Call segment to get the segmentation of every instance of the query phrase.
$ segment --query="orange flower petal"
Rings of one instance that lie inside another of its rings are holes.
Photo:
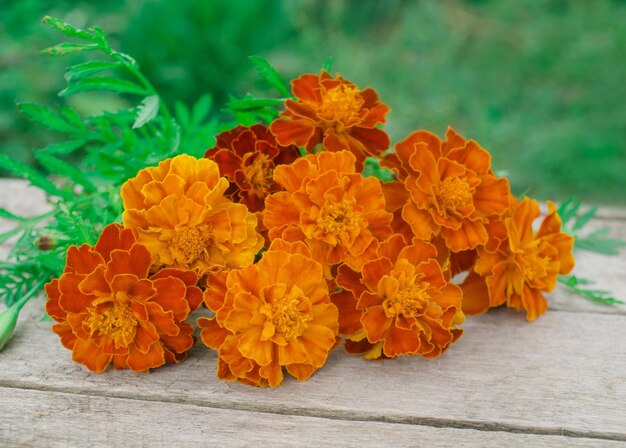
[[[130,347],[129,354],[126,361],[129,368],[137,372],[148,371],[149,369],[159,367],[165,364],[165,356],[163,346],[155,343],[151,345],[147,353],[143,353],[136,348]]]
[[[83,364],[91,370],[96,373],[104,372],[112,360],[112,356],[104,353],[90,340],[76,339],[73,349],[72,358],[75,362]]]

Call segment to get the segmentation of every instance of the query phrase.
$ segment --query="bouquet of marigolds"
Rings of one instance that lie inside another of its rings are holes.
[[[10,336],[20,307],[45,287],[47,315],[56,322],[52,328],[75,361],[98,373],[110,368],[144,371],[182,362],[195,343],[196,325],[203,345],[217,352],[217,377],[257,386],[279,386],[286,373],[303,381],[324,365],[331,350],[341,345],[346,352],[372,360],[407,356],[438,357],[462,336],[464,319],[503,305],[521,311],[529,322],[543,315],[549,305],[544,294],[553,290],[559,281],[588,298],[609,303],[619,302],[602,291],[585,289],[584,282],[572,276],[574,235],[595,213],[577,214],[580,203],[569,199],[558,209],[549,201],[543,215],[537,200],[512,196],[507,179],[493,172],[490,152],[450,127],[443,137],[418,129],[393,145],[383,127],[391,110],[372,88],[361,88],[333,72],[329,60],[319,72],[292,79],[290,89],[264,58],[250,57],[258,72],[283,98],[231,98],[220,118],[211,115],[211,97],[203,97],[190,109],[178,103],[172,113],[131,57],[112,49],[105,34],[98,28],[83,30],[49,17],[43,21],[73,39],[44,51],[53,55],[83,53],[104,55],[67,68],[65,96],[101,89],[139,98],[138,107],[86,118],[67,106],[56,112],[35,104],[20,104],[21,110],[34,120],[68,137],[34,153],[51,178],[2,155],[2,164],[46,192],[55,209],[43,215],[24,219],[2,209],[1,216],[18,224],[0,238],[20,235],[6,264],[0,289],[7,306],[3,344]],[[620,244],[597,232],[576,238],[583,248],[609,252]],[[192,315],[200,306],[207,309],[199,318]]]

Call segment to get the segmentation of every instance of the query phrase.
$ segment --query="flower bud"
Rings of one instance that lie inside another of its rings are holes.
[[[7,343],[11,338],[17,322],[20,308],[16,303],[8,309],[0,314],[0,351],[2,351]]]
[[[55,238],[48,236],[42,236],[38,238],[37,238],[35,242],[35,245],[38,250],[45,251],[51,250],[55,248],[57,244],[57,242]]]

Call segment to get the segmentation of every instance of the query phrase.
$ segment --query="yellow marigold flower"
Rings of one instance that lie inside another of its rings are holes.
[[[125,227],[134,229],[140,243],[148,248],[152,254],[153,268],[169,267],[194,270],[201,276],[211,270],[218,269],[238,268],[252,263],[257,252],[263,245],[263,238],[256,232],[257,218],[242,204],[236,204],[224,195],[229,186],[227,179],[221,177],[216,163],[207,159],[197,159],[188,155],[181,155],[161,162],[158,166],[141,170],[135,178],[129,180],[122,186],[121,193],[125,211],[122,218]]]
[[[463,284],[464,296],[464,310],[476,314],[504,304],[518,310],[526,310],[526,319],[531,321],[542,315],[546,311],[548,304],[542,293],[553,291],[557,282],[557,276],[569,273],[574,268],[574,258],[572,253],[574,237],[561,232],[561,220],[553,203],[548,202],[549,211],[537,232],[533,231],[532,222],[541,215],[537,201],[526,198],[521,201],[514,199],[511,209],[503,220],[506,231],[506,237],[500,240],[495,250],[489,250],[490,247],[480,248],[474,270]]]
[[[315,370],[323,366],[330,350],[335,346],[338,329],[337,309],[330,301],[327,284],[324,279],[322,266],[311,258],[308,248],[302,242],[290,243],[276,239],[258,263],[239,269],[212,275],[204,295],[205,304],[216,314],[214,318],[199,318],[198,323],[202,329],[201,338],[207,346],[218,350],[218,377],[231,381],[235,380],[252,385],[277,387],[283,380],[283,369],[299,380],[307,380]]]
[[[270,239],[282,238],[291,241],[306,241],[315,259],[325,265],[327,278],[331,278],[329,267],[344,262],[357,271],[374,254],[380,241],[390,235],[393,215],[385,210],[385,200],[379,179],[373,177],[363,178],[355,169],[356,158],[348,151],[323,152],[306,156],[289,165],[278,166],[274,172],[274,180],[286,190],[267,197],[264,220]]]

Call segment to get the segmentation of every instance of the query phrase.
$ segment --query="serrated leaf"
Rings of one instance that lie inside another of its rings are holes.
[[[79,80],[69,85],[59,93],[59,96],[68,96],[79,93],[90,91],[98,90],[141,95],[147,95],[145,89],[132,82],[115,78],[101,77],[94,78],[87,78]]]
[[[134,129],[139,128],[149,122],[155,118],[158,112],[159,108],[159,97],[156,95],[152,95],[147,97],[143,99],[137,109],[137,116],[134,123],[132,127]]]
[[[119,63],[95,60],[97,61],[90,61],[69,67],[65,74],[65,79],[69,82],[79,80],[103,71],[118,69],[120,65]]]
[[[44,106],[32,103],[20,103],[18,106],[19,110],[26,115],[33,121],[45,126],[46,127],[51,130],[67,133],[72,133],[77,131],[76,127]]]
[[[98,41],[95,35],[89,32],[75,27],[71,25],[60,19],[51,16],[47,16],[42,19],[42,23],[49,25],[53,28],[59,31],[69,37],[76,37],[94,42]]]
[[[89,31],[94,37],[96,42],[100,43],[105,51],[108,52],[110,51],[110,45],[108,41],[108,39],[105,33],[101,28],[97,27],[93,27],[89,29]]]
[[[38,162],[42,164],[50,173],[63,176],[71,180],[76,184],[83,186],[86,191],[95,191],[97,188],[80,169],[49,154],[41,151],[36,151],[34,155]]]
[[[289,97],[290,94],[285,82],[282,78],[266,59],[260,56],[253,55],[249,57],[257,72],[268,84],[278,90],[283,97]]]
[[[193,107],[192,114],[191,123],[193,127],[199,126],[202,122],[208,115],[210,111],[213,101],[213,97],[209,94],[205,94],[197,101]]]
[[[332,72],[333,68],[333,61],[332,57],[328,57],[324,63],[322,67],[322,69],[329,73]]]
[[[80,52],[84,52],[98,50],[101,48],[96,44],[84,44],[72,43],[64,42],[51,47],[45,49],[41,51],[41,53],[53,56],[63,56]]]
[[[558,281],[570,289],[571,291],[580,296],[606,305],[625,304],[625,302],[611,296],[610,291],[595,289],[587,289],[579,286],[582,285],[586,285],[594,283],[593,281],[571,275],[569,276],[558,276]]]
[[[0,167],[18,176],[26,179],[33,185],[40,188],[50,195],[68,198],[68,193],[60,190],[43,175],[34,169],[5,155],[0,152]]]
[[[44,148],[40,149],[39,151],[54,155],[63,155],[71,153],[78,149],[82,147],[87,141],[79,139],[77,140],[70,140],[49,145]]]
[[[77,129],[85,130],[86,128],[85,124],[82,118],[78,113],[78,112],[73,109],[69,107],[62,107],[60,111],[62,116],[67,122],[71,124]]]

